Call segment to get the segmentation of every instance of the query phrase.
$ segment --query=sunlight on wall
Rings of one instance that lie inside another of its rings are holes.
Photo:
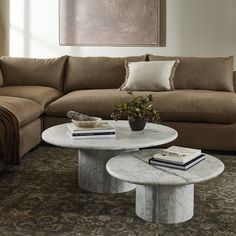
[[[10,3],[10,30],[9,34],[10,36],[9,49],[9,53],[10,55],[19,56],[24,56],[25,54],[25,50],[24,45],[25,47],[24,39],[25,41],[24,28],[24,12],[25,14],[24,8],[24,4],[21,4],[25,1],[17,0],[11,0]]]
[[[236,16],[236,1],[234,0],[172,0],[166,0],[166,47],[97,47],[59,46],[58,0],[10,0],[10,56],[41,57],[54,57],[67,54],[78,56],[118,56],[137,55],[149,53],[151,54],[189,56],[225,56],[234,55],[236,58]],[[236,68],[236,59],[234,63],[235,70]]]
[[[10,0],[10,41],[9,46],[10,50],[9,54],[12,56],[27,57],[54,57],[66,54],[69,50],[59,46],[58,31],[58,9],[57,0],[32,0]]]
[[[31,19],[31,26],[30,30],[32,39],[31,40],[31,54],[37,56],[41,57],[53,55],[55,56],[64,55],[68,51],[59,46],[59,39],[58,32],[59,28],[58,17],[58,1],[53,0],[47,1],[49,0],[31,0],[30,12],[32,16]]]

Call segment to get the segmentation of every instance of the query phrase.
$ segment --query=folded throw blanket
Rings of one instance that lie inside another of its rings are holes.
[[[0,106],[0,158],[1,162],[3,162],[7,164],[18,165],[20,164],[19,151],[19,124],[17,119],[14,114],[7,109],[2,106]]]

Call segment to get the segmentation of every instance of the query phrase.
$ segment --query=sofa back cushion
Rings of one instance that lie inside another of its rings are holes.
[[[0,59],[0,64],[3,76],[4,86],[43,86],[52,87],[61,90],[63,89],[63,85],[65,70],[65,64],[67,56],[57,58],[49,59],[38,59],[24,58],[2,57]]]
[[[124,65],[125,61],[133,62],[140,61],[145,61],[146,57],[145,55],[141,56],[127,57],[122,58],[100,57],[69,57],[67,62],[66,73],[65,86],[64,88],[67,93],[74,90],[89,89],[100,89],[119,88],[125,80],[125,75],[126,73]]]
[[[190,57],[173,57],[159,56],[149,55],[149,61],[175,60],[179,60],[180,62],[176,70],[174,78],[174,89],[193,89],[221,91],[227,91],[232,92],[234,91],[233,80],[233,56],[227,57],[214,57],[210,58]]]

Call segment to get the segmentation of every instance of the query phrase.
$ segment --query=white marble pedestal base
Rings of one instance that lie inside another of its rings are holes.
[[[109,175],[106,169],[106,163],[113,157],[119,154],[127,152],[127,150],[97,150],[83,149],[79,149],[78,154],[78,182],[79,186],[83,189],[91,192],[104,193],[118,193],[130,191],[136,188],[136,185],[121,181]]]
[[[156,223],[178,223],[186,221],[192,218],[194,211],[194,187],[193,183],[188,185],[172,186],[165,186],[161,185],[155,186],[150,186],[136,185],[136,214],[142,219]]]

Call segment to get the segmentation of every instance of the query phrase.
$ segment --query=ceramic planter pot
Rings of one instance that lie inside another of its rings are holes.
[[[134,120],[128,119],[128,120],[131,130],[136,131],[140,131],[144,129],[146,124],[146,120],[138,119]]]

